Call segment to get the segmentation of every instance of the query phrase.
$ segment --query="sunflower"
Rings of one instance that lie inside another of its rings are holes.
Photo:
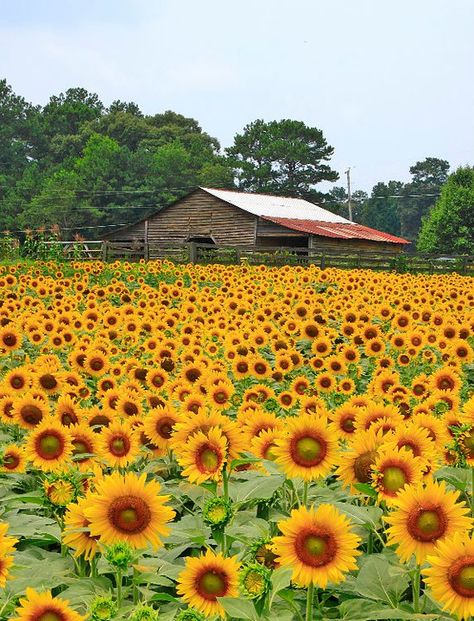
[[[359,409],[356,415],[355,422],[355,426],[356,430],[367,430],[377,421],[384,418],[392,420],[395,426],[403,426],[403,418],[396,406],[390,405],[384,405],[383,403],[371,402],[367,407]]]
[[[200,431],[193,435],[180,450],[177,456],[177,461],[183,469],[182,475],[188,478],[190,482],[199,484],[207,480],[212,480],[216,481],[220,479],[223,468],[228,458],[227,451],[227,439],[222,433],[219,427],[211,427],[206,434]]]
[[[454,615],[459,619],[470,620],[474,615],[474,539],[466,533],[457,532],[451,537],[438,543],[433,554],[427,557],[430,567],[423,570],[425,577],[425,583],[430,587],[434,599],[442,605],[443,609]]]
[[[97,435],[87,424],[83,423],[82,424],[69,426],[69,432],[72,445],[72,457],[75,464],[82,472],[87,471],[95,460],[95,455],[97,452]]]
[[[285,433],[277,439],[273,451],[276,463],[280,465],[288,478],[299,477],[306,481],[310,481],[327,476],[333,467],[337,453],[337,436],[328,429],[328,422],[325,417],[308,414],[301,414],[300,416],[287,418],[285,422]]]
[[[40,423],[29,435],[26,442],[25,453],[26,457],[35,467],[45,471],[57,471],[63,469],[70,459],[72,452],[72,444],[69,435],[62,426],[60,426],[56,420],[49,418]]]
[[[32,429],[42,422],[45,417],[49,414],[49,406],[44,400],[39,398],[31,393],[27,393],[13,401],[11,412],[17,424],[25,429]]]
[[[252,438],[250,442],[250,452],[261,459],[274,461],[276,456],[274,452],[274,449],[276,445],[276,441],[280,436],[280,431],[277,429],[267,429],[261,431],[258,435]]]
[[[412,424],[420,427],[426,430],[429,438],[433,441],[438,451],[443,449],[450,441],[450,436],[442,420],[430,413],[419,412],[414,414],[410,420]]]
[[[186,557],[186,568],[178,576],[177,592],[188,605],[203,613],[207,617],[216,616],[225,617],[225,610],[218,601],[218,597],[238,597],[238,573],[240,564],[235,557],[224,558],[222,554],[216,554],[209,549],[204,556],[196,557]]]
[[[26,588],[26,598],[20,599],[20,606],[16,608],[15,612],[18,616],[10,619],[13,621],[85,621],[86,617],[80,615],[69,607],[69,601],[59,598],[53,597],[50,591],[40,593],[31,588]]]
[[[469,509],[464,502],[459,501],[459,492],[447,490],[445,481],[437,482],[429,480],[424,487],[423,484],[405,486],[397,496],[394,510],[384,519],[390,526],[387,530],[387,545],[397,545],[396,551],[402,562],[407,562],[413,553],[418,564],[423,564],[427,555],[433,553],[436,544],[458,532],[469,531],[473,525],[473,520],[468,515]]]
[[[3,382],[7,387],[15,392],[21,392],[29,388],[31,384],[31,378],[28,372],[25,368],[20,367],[12,370],[5,374]]]
[[[78,556],[83,555],[85,560],[91,560],[98,551],[97,537],[91,536],[88,530],[89,522],[85,515],[85,510],[93,496],[90,492],[86,497],[78,498],[76,502],[68,505],[64,519],[64,529],[62,537],[63,544],[74,550],[74,556]]]
[[[443,367],[431,375],[430,380],[430,385],[432,389],[439,390],[458,391],[461,385],[461,380],[458,374],[448,367]]]
[[[348,444],[348,450],[344,452],[340,452],[338,456],[336,475],[346,486],[350,486],[353,493],[357,493],[357,489],[353,486],[358,483],[370,483],[372,472],[371,468],[375,461],[377,456],[377,451],[383,441],[383,435],[381,431],[376,432],[372,429],[365,431],[361,431],[356,434],[353,441]]]
[[[175,424],[178,422],[179,418],[177,411],[171,406],[166,406],[164,407],[158,407],[150,410],[144,421],[143,430],[145,434],[153,443],[158,448],[168,448]]]
[[[277,524],[283,534],[273,538],[273,549],[277,557],[277,561],[280,565],[292,567],[292,581],[297,584],[303,586],[314,584],[321,588],[326,588],[328,582],[336,584],[345,580],[345,573],[352,570],[356,569],[356,558],[360,553],[357,549],[361,539],[352,532],[350,521],[332,505],[322,503],[317,509],[302,507],[291,512],[290,518]]]
[[[140,451],[140,442],[137,433],[135,433],[128,421],[117,421],[103,428],[98,439],[98,452],[105,460],[110,467],[123,467],[128,465],[135,460]]]
[[[355,419],[359,410],[359,409],[349,403],[345,403],[330,414],[331,421],[330,426],[340,438],[352,439],[355,430]]]
[[[81,418],[81,409],[77,403],[77,400],[72,398],[70,395],[66,394],[59,397],[56,403],[55,410],[55,414],[63,426],[68,427],[71,425],[75,425],[79,423]]]
[[[405,485],[417,485],[421,480],[426,463],[421,457],[414,457],[412,453],[403,448],[399,449],[394,445],[388,444],[382,445],[374,462],[371,467],[372,473],[371,477],[373,486],[377,489],[380,500],[384,500],[389,505],[393,505],[397,494],[403,489]]]
[[[89,523],[90,536],[99,538],[100,542],[106,545],[121,541],[128,543],[133,548],[146,548],[149,543],[156,549],[163,545],[160,537],[168,535],[169,529],[166,524],[174,518],[175,511],[163,503],[169,501],[169,496],[160,496],[161,486],[157,481],[146,482],[145,472],[139,477],[133,473],[128,473],[124,475],[114,472],[96,484],[94,493],[89,497],[89,501],[84,508],[84,514]]]
[[[180,420],[174,425],[172,437],[170,442],[172,450],[179,454],[183,446],[188,440],[192,436],[201,430],[205,435],[211,427],[218,427],[227,441],[227,448],[230,459],[235,459],[239,457],[241,453],[247,449],[248,445],[242,432],[239,424],[218,410],[210,408],[206,408],[197,414],[191,414],[187,413],[180,416]]]
[[[241,414],[239,411],[238,419],[241,424],[242,432],[247,443],[251,443],[254,438],[259,436],[263,431],[276,430],[281,429],[283,424],[284,419],[278,418],[273,412],[269,412],[259,407],[252,411],[250,416],[246,410]]]
[[[435,464],[437,457],[437,452],[435,444],[429,435],[428,430],[421,427],[415,423],[410,424],[397,428],[389,441],[394,443],[399,448],[404,448],[412,453],[416,457],[422,457],[428,464]]]
[[[6,326],[4,327],[0,327],[0,348],[5,352],[9,352],[13,351],[17,349],[21,346],[21,334],[13,327]]]
[[[13,553],[18,539],[6,535],[8,528],[8,523],[0,523],[0,588],[4,587],[9,576],[9,569],[13,563]]]
[[[33,379],[33,386],[47,395],[53,395],[57,393],[61,390],[61,379],[56,364],[52,363],[48,363],[39,367],[35,372]]]
[[[0,472],[8,473],[10,472],[23,473],[25,470],[25,463],[26,461],[23,449],[15,444],[5,446],[1,452],[2,454],[0,461]]]

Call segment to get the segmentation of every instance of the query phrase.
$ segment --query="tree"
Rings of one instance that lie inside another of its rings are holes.
[[[427,217],[424,219],[417,243],[418,250],[425,252],[474,254],[474,168],[468,167],[461,167],[449,176],[447,181],[441,190],[441,196]]]
[[[361,216],[360,223],[373,228],[395,235],[400,235],[399,201],[398,197],[402,195],[404,184],[401,182],[392,180],[387,183],[378,183],[373,187],[371,195],[361,208]]]
[[[325,200],[322,204],[323,207],[345,218],[349,218],[348,203],[348,197],[346,189],[341,186],[335,186],[329,191]],[[352,216],[354,222],[360,223],[363,216],[362,212],[365,204],[368,199],[367,193],[361,190],[357,190],[351,194]]]
[[[406,184],[403,190],[403,198],[399,203],[399,210],[401,233],[403,236],[411,240],[415,240],[419,231],[423,217],[426,216],[435,203],[440,191],[441,186],[446,182],[450,166],[448,161],[432,157],[429,157],[424,160],[418,162],[409,169],[412,179],[410,183]]]
[[[320,129],[313,127],[309,127],[300,121],[286,119],[281,121],[266,122],[258,119],[245,127],[243,133],[235,136],[233,145],[226,152],[235,170],[240,188],[246,190],[296,196],[317,200],[323,195],[314,188],[321,181],[336,181],[339,175],[324,163],[333,156],[334,148],[328,145]]]
[[[32,151],[32,140],[34,132],[34,118],[38,110],[21,97],[16,95],[5,80],[0,80],[0,174],[6,183],[21,176],[23,170],[28,164]],[[0,187],[0,199],[3,194]]]

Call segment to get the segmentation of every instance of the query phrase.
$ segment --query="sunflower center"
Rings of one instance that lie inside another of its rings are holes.
[[[341,429],[347,433],[353,433],[355,429],[354,423],[354,419],[350,416],[346,416],[341,422]]]
[[[105,364],[103,360],[97,357],[98,358],[92,358],[89,364],[90,368],[94,371],[98,371],[102,369],[103,369],[104,365]]]
[[[409,516],[407,523],[407,527],[408,531],[413,538],[419,541],[426,542],[432,542],[443,536],[447,527],[447,520],[443,510],[439,507],[431,507],[426,509],[420,508],[413,516]]]
[[[324,458],[326,454],[326,443],[322,438],[318,438],[311,436],[305,436],[299,438],[293,439],[291,443],[291,453],[294,461],[297,464],[304,467],[311,467],[320,463]]]
[[[150,509],[146,502],[141,498],[134,496],[122,496],[115,499],[110,505],[108,513],[109,520],[113,527],[119,531],[126,534],[137,534],[143,532],[148,526],[151,521],[152,517]]]
[[[43,413],[40,408],[33,404],[30,404],[23,407],[21,411],[21,416],[25,422],[31,425],[37,425],[41,421],[43,417]]]
[[[116,436],[112,438],[109,444],[109,449],[112,454],[117,457],[120,457],[125,455],[129,452],[130,448],[130,443],[128,439],[124,436]]]
[[[215,400],[218,404],[222,404],[226,402],[227,400],[227,393],[226,393],[223,391],[218,391],[214,394],[214,398]]]
[[[50,390],[55,389],[58,383],[55,377],[51,374],[46,374],[42,376],[41,375],[40,382],[41,386],[46,390]]]
[[[302,532],[296,537],[295,544],[295,550],[297,558],[304,564],[313,567],[320,567],[326,565],[331,562],[335,555],[337,550],[333,537],[327,532],[314,531],[312,532]]]
[[[61,414],[61,423],[65,426],[69,426],[78,422],[78,417],[73,413],[75,412],[65,411]]]
[[[219,455],[216,450],[208,446],[201,451],[199,455],[199,460],[202,470],[206,472],[212,472],[216,471],[219,465]]]
[[[448,581],[455,592],[464,597],[470,598],[474,598],[474,557],[470,556],[457,559],[448,569]]]
[[[164,417],[157,422],[156,428],[158,435],[165,439],[168,439],[172,436],[173,426],[175,422],[172,418],[168,417]]]
[[[274,443],[270,443],[265,449],[263,453],[264,459],[268,460],[273,461],[275,460],[276,456],[274,452],[275,445]]]
[[[371,467],[375,460],[377,455],[376,451],[367,451],[359,456],[354,460],[353,469],[355,477],[357,480],[357,482],[364,483],[368,483],[371,479]]]
[[[469,457],[470,457],[474,456],[474,431],[470,431],[468,435],[464,438],[464,444],[469,453]]]
[[[17,340],[17,338],[12,334],[6,334],[5,336],[4,334],[3,340],[4,344],[10,347],[14,346],[16,344]]]
[[[12,378],[11,382],[11,386],[16,389],[18,389],[22,388],[25,384],[25,382],[22,377],[18,376],[16,376]]]
[[[395,493],[402,487],[407,483],[407,478],[404,472],[400,467],[396,466],[389,466],[384,470],[382,480],[382,485],[388,492]]]
[[[3,465],[6,469],[11,470],[15,469],[19,464],[20,462],[20,458],[16,455],[11,453],[5,455],[3,461]]]
[[[38,453],[43,459],[47,459],[51,460],[56,459],[60,456],[63,451],[63,443],[61,439],[57,434],[46,432],[38,438],[37,445],[36,444]]]
[[[227,581],[226,576],[224,573],[214,570],[210,570],[201,575],[198,581],[198,589],[201,596],[209,600],[214,600],[218,597],[224,596],[227,590]]]
[[[63,614],[58,612],[52,611],[47,611],[43,613],[36,619],[39,621],[64,621],[65,618]]]
[[[419,447],[414,444],[413,444],[407,440],[403,440],[405,441],[401,441],[398,445],[399,448],[404,448],[411,451],[412,452],[414,456],[419,456],[421,453],[419,449]]]

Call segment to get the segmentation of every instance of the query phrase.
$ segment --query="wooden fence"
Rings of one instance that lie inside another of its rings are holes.
[[[474,256],[455,256],[363,251],[356,251],[349,253],[302,247],[222,246],[192,242],[187,244],[159,245],[139,243],[100,241],[85,241],[83,242],[50,242],[62,246],[62,254],[66,260],[92,260],[113,261],[118,259],[135,260],[166,259],[178,263],[191,263],[208,264],[212,263],[231,264],[239,264],[246,263],[252,265],[264,264],[271,266],[315,264],[321,268],[333,267],[351,269],[368,269],[386,271],[436,273],[445,273],[456,272],[467,275],[474,275]]]

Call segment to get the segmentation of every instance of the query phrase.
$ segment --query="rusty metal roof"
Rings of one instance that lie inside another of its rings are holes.
[[[263,216],[263,219],[271,221],[290,229],[321,236],[342,239],[362,239],[371,241],[404,244],[410,243],[409,241],[399,237],[358,224],[346,220],[344,223],[292,218],[274,217]]]

